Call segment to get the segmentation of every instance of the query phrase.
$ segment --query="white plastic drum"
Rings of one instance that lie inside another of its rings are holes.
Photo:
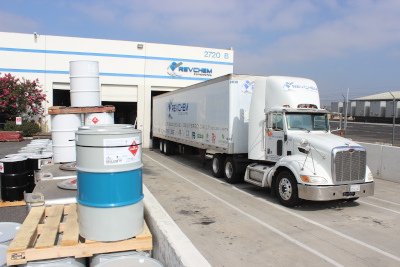
[[[12,241],[18,232],[21,226],[21,224],[13,222],[0,222],[0,244],[6,245],[8,246]]]
[[[100,125],[88,125],[82,126],[77,129],[82,130],[93,130],[102,128],[107,129],[112,129],[116,130],[119,129],[135,129],[135,126],[131,124],[104,124]]]
[[[99,75],[99,65],[97,61],[70,61],[70,89],[71,107],[81,107],[100,106],[100,98]]]
[[[163,264],[156,260],[149,257],[149,253],[132,251],[125,252],[113,253],[104,254],[100,254],[93,256],[90,260],[90,267],[129,267],[133,266],[148,267],[162,267]]]
[[[103,112],[105,113],[89,113],[85,114],[85,125],[97,125],[110,124],[114,124],[114,113],[109,113]]]
[[[53,259],[37,261],[28,262],[27,264],[19,265],[17,266],[24,267],[22,266],[31,267],[84,267],[86,266],[85,262],[85,258],[76,258],[68,257],[70,258],[65,258]]]
[[[76,161],[75,140],[75,131],[77,131],[79,126],[81,126],[81,118],[80,114],[60,114],[56,115],[53,115],[51,122],[52,128],[51,132],[52,134],[53,152],[53,156],[54,162],[71,162]]]

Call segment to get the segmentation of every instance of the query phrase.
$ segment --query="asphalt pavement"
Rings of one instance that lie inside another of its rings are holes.
[[[355,141],[362,142],[377,144],[388,145],[392,145],[393,141],[393,124],[375,123],[354,122],[350,120],[347,123],[346,131],[344,133],[343,137],[351,139]],[[394,146],[400,146],[400,125],[395,125],[395,133]],[[331,119],[330,123],[330,127],[333,134],[340,135],[339,131],[333,131],[339,127],[339,122]],[[345,128],[342,126],[343,132]]]

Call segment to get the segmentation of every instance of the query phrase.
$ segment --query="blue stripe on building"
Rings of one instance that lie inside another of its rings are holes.
[[[233,63],[227,62],[214,61],[200,60],[187,59],[177,58],[155,57],[151,57],[132,55],[119,54],[97,53],[82,52],[68,51],[45,50],[31,49],[10,48],[0,47],[0,51],[17,52],[37,53],[60,54],[70,55],[91,56],[111,57],[126,58],[142,59],[153,60],[178,61],[198,63],[216,64],[223,65],[233,65]]]
[[[114,73],[99,73],[100,76],[108,76],[123,77],[144,78],[168,79],[183,80],[192,80],[205,81],[211,79],[211,78],[186,77],[174,77],[170,76],[154,75],[144,75],[136,74]],[[12,72],[31,73],[52,74],[64,74],[69,75],[69,71],[63,71],[41,70],[19,69],[8,69],[0,68],[0,72]]]

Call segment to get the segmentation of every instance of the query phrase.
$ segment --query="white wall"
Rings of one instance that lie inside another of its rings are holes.
[[[77,60],[99,61],[100,85],[120,85],[138,91],[131,94],[137,96],[137,103],[138,129],[143,130],[143,146],[148,148],[150,135],[151,93],[151,87],[174,88],[185,87],[205,80],[218,77],[233,72],[233,50],[146,43],[142,42],[95,39],[40,35],[36,37],[32,34],[24,34],[0,32],[0,70],[2,74],[9,73],[20,78],[34,79],[38,78],[40,83],[44,88],[50,103],[45,103],[46,110],[53,105],[53,83],[69,83],[69,62]],[[212,70],[212,74],[202,75],[196,75],[191,71],[181,72],[175,70],[177,77],[172,76],[167,73],[172,71],[168,69],[172,62],[180,63],[189,70],[195,68],[206,68]],[[127,102],[122,96],[118,101],[118,94],[116,94],[116,101]],[[48,115],[45,120],[50,124],[50,119]],[[138,48],[139,44],[143,45],[142,49]]]
[[[395,182],[400,183],[400,147],[389,146],[357,142],[361,145],[366,148],[367,152],[367,164],[373,174],[374,178],[379,178],[381,179]]]

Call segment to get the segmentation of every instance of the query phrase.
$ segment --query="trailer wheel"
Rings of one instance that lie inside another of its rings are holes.
[[[289,171],[282,171],[278,176],[275,184],[276,186],[276,192],[279,200],[281,204],[288,207],[292,207],[297,205],[300,203],[300,199],[298,197],[298,193],[297,182],[295,178],[291,172]]]
[[[170,141],[167,140],[163,142],[165,143],[164,146],[164,151],[165,155],[172,155],[172,153],[173,143]]]
[[[232,157],[227,157],[224,164],[224,175],[228,183],[234,184],[240,182],[241,180],[241,176],[237,171],[237,167],[235,162]]]
[[[161,153],[164,153],[164,143],[165,141],[161,139],[160,138],[159,145],[159,149]]]
[[[225,177],[224,176],[224,159],[225,157],[221,154],[214,154],[213,157],[212,166],[212,170],[214,177],[219,178]]]

